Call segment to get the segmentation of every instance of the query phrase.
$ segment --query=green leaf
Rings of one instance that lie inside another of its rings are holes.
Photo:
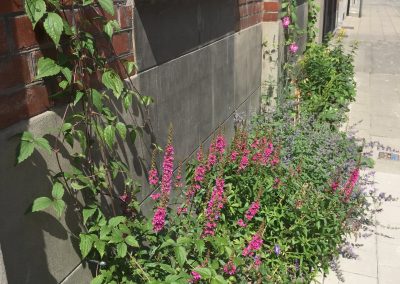
[[[176,245],[175,241],[172,239],[168,239],[159,247],[162,248],[169,246],[172,246]]]
[[[112,148],[115,141],[115,127],[111,125],[108,125],[104,130],[104,137],[105,141],[110,148]]]
[[[47,208],[52,204],[52,200],[50,198],[46,197],[39,197],[34,200],[32,207],[32,212],[42,211],[43,210]]]
[[[160,264],[160,268],[167,272],[171,274],[176,274],[176,270],[174,269],[169,265],[160,263],[159,266]]]
[[[133,95],[131,93],[127,93],[123,99],[123,103],[125,110],[127,110],[131,107],[133,99]]]
[[[115,227],[121,223],[125,222],[126,221],[126,217],[124,216],[118,216],[111,218],[108,222],[110,226]]]
[[[77,91],[75,95],[75,99],[73,103],[74,106],[80,101],[84,94],[83,92],[79,91]]]
[[[53,198],[57,199],[61,199],[63,197],[64,193],[64,188],[62,184],[58,182],[56,182],[53,186],[52,190],[52,194]]]
[[[224,277],[220,275],[216,275],[211,281],[211,284],[224,284],[228,283],[224,278]]]
[[[93,240],[91,236],[89,235],[84,234],[80,234],[80,243],[79,245],[82,256],[82,258],[84,258],[88,255],[92,248],[93,244]]]
[[[25,5],[24,5],[26,13],[32,24],[34,28],[37,23],[42,18],[46,11],[46,5],[44,1],[42,0],[25,0]]]
[[[95,89],[91,89],[92,99],[93,104],[100,113],[102,112],[103,108],[102,98],[102,94]]]
[[[32,154],[34,150],[34,145],[33,141],[28,141],[22,140],[20,144],[19,155],[18,153],[17,162],[18,164],[22,162],[32,155]]]
[[[127,129],[125,124],[121,122],[118,122],[116,125],[116,127],[121,137],[121,138],[126,139],[126,137]]]
[[[113,15],[114,15],[113,0],[100,0],[98,1],[100,5],[108,14]]]
[[[59,217],[61,216],[64,210],[65,206],[65,202],[63,200],[59,199],[55,199],[52,204],[52,205],[56,212]]]
[[[114,20],[109,20],[104,27],[104,31],[108,36],[111,39],[114,33],[114,31],[116,31],[120,30],[120,27],[118,21]]]
[[[186,249],[182,246],[178,246],[174,248],[175,252],[175,256],[178,263],[181,267],[183,266],[186,261],[187,254]]]
[[[123,83],[119,76],[115,71],[111,70],[108,70],[104,72],[102,76],[102,82],[107,88],[112,90],[115,97],[118,98],[119,98],[122,92],[123,88]]]
[[[101,274],[99,275],[98,275],[93,279],[91,280],[90,284],[102,284],[104,280],[104,276]]]
[[[141,98],[141,102],[144,106],[148,107],[152,102],[153,104],[153,98],[149,96],[142,96]]]
[[[124,243],[118,243],[117,246],[117,256],[121,258],[124,258],[126,256],[127,252],[127,245]]]
[[[44,137],[39,137],[34,140],[34,144],[40,148],[48,151],[48,153],[51,153],[51,147],[47,139],[43,138]]]
[[[82,5],[85,6],[92,4],[94,1],[95,0],[82,0]]]
[[[139,244],[137,240],[132,236],[128,236],[125,238],[125,242],[130,246],[135,247],[139,247]]]
[[[83,221],[85,225],[87,221],[94,213],[95,213],[97,209],[95,208],[85,208],[86,209],[83,209],[82,213],[83,217]]]
[[[135,62],[130,61],[126,61],[125,63],[124,61],[124,65],[129,76],[133,71],[135,69],[137,69],[137,64],[136,66]]]
[[[200,274],[200,275],[203,279],[207,279],[211,278],[212,274],[211,270],[208,268],[200,267],[198,267],[193,270],[195,271]]]
[[[106,245],[104,241],[97,240],[99,241],[94,242],[94,246],[99,253],[101,257],[103,257],[105,252],[105,245]]]
[[[65,90],[68,85],[68,82],[65,80],[62,81],[58,84],[61,89],[64,90]]]
[[[72,72],[69,68],[65,67],[61,69],[61,71],[68,82],[69,83],[71,83],[72,79]]]
[[[53,41],[57,47],[59,44],[60,38],[64,27],[62,18],[57,14],[52,12],[49,12],[44,22],[44,27],[47,33]]]
[[[61,72],[61,68],[57,63],[56,65],[55,61],[49,58],[45,58],[43,57],[39,59],[37,65],[37,74],[36,79],[52,76],[59,74]]]

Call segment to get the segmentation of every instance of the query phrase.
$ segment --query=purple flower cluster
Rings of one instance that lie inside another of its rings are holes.
[[[233,262],[231,261],[230,261],[224,265],[223,270],[225,274],[233,276],[236,272],[237,268]]]

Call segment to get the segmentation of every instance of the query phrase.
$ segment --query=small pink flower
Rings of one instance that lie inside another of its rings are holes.
[[[288,28],[291,23],[290,17],[286,16],[282,18],[282,24],[285,29]]]
[[[190,283],[196,283],[200,281],[201,279],[201,275],[195,271],[193,271],[191,272],[192,276],[192,280],[191,278]]]
[[[157,169],[153,168],[151,170],[150,168],[149,175],[149,183],[152,185],[157,185],[159,181]]]
[[[225,150],[226,143],[224,137],[222,135],[218,135],[216,139],[215,147],[217,152],[223,154]]]
[[[230,156],[232,163],[234,160],[235,162],[238,156],[238,152],[236,151],[232,151],[231,156]]]
[[[161,197],[161,193],[153,193],[155,194],[151,194],[150,197],[152,200],[157,200]]]
[[[177,215],[186,214],[188,211],[187,207],[179,207],[177,211]]]
[[[333,182],[331,185],[331,189],[334,191],[336,191],[337,190],[339,186],[339,182]]]
[[[231,261],[230,261],[224,265],[223,269],[224,273],[228,274],[229,275],[234,275],[236,273],[236,269],[237,269],[233,262]]]
[[[251,220],[252,220],[259,210],[260,208],[260,203],[257,201],[251,204],[248,210],[245,215],[245,218],[250,221]]]
[[[237,222],[237,224],[241,227],[246,227],[247,226],[243,220],[244,219],[239,219]]]
[[[243,170],[244,169],[248,166],[249,162],[248,156],[246,155],[244,155],[241,160],[240,162],[239,169],[239,170]]]
[[[262,263],[261,259],[259,258],[261,257],[255,256],[254,260],[254,264],[257,269]]]
[[[128,203],[129,199],[129,195],[127,193],[123,193],[125,194],[119,196],[119,198],[122,202],[127,203]]]
[[[197,168],[196,166],[195,172],[195,176],[194,178],[196,182],[201,182],[205,179],[204,178],[206,171],[205,167],[201,165],[200,164]]]
[[[165,224],[166,213],[167,213],[165,208],[163,207],[158,207],[153,217],[152,223],[154,232],[158,233],[159,232],[162,230]]]
[[[295,54],[298,50],[299,49],[298,45],[294,42],[292,43],[291,43],[289,47],[289,51],[293,54]]]

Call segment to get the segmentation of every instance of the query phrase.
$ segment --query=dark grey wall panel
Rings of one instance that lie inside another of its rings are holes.
[[[235,32],[239,18],[237,1],[227,0],[191,0],[153,1],[137,0],[134,12],[134,34],[136,58],[139,70],[142,71],[171,60]]]

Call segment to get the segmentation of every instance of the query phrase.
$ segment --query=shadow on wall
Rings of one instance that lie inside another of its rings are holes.
[[[136,50],[139,72],[161,64],[221,38],[238,30],[239,15],[238,6],[238,1],[226,0],[169,0],[159,1],[135,0],[134,22]]]

